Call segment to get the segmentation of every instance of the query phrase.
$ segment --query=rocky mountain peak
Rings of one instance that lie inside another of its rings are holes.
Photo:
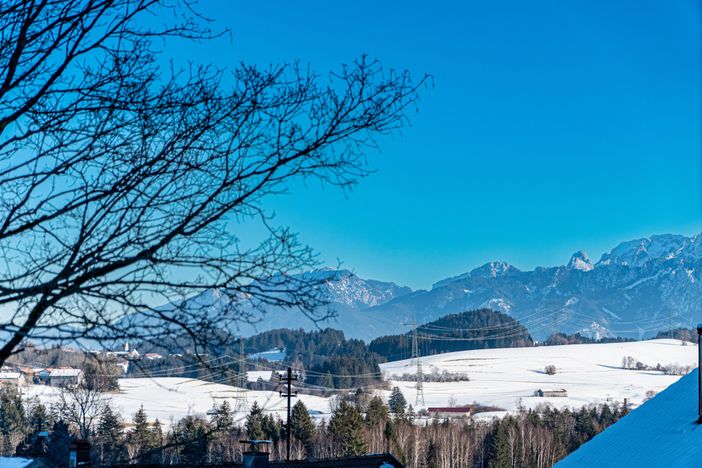
[[[506,262],[502,261],[497,261],[493,262],[489,262],[471,271],[471,276],[478,276],[488,278],[498,278],[514,272],[519,272],[518,269]]]
[[[572,255],[567,267],[571,269],[575,269],[583,271],[591,271],[594,267],[589,258],[586,252],[581,250],[576,252]]]

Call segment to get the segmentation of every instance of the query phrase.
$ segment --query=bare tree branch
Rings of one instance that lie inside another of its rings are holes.
[[[376,146],[375,137],[400,129],[417,102],[420,83],[413,83],[407,72],[384,71],[379,63],[364,57],[325,78],[294,62],[264,69],[244,64],[230,70],[194,65],[185,70],[165,71],[158,67],[153,40],[173,36],[192,39],[213,37],[207,21],[193,13],[189,4],[174,0],[13,0],[0,7],[0,256],[0,309],[7,318],[0,326],[7,338],[0,348],[0,364],[28,339],[60,340],[81,338],[99,340],[134,338],[162,342],[165,334],[188,336],[199,348],[208,345],[237,321],[255,322],[270,307],[281,307],[319,321],[328,316],[313,280],[299,273],[315,264],[314,253],[288,230],[274,226],[265,207],[266,199],[286,190],[293,179],[312,179],[347,189],[367,174],[365,150]],[[195,310],[187,297],[215,288],[228,298],[222,311]],[[257,224],[267,235],[255,242],[239,238],[241,223]],[[145,28],[144,15],[167,15],[173,21],[160,29]],[[172,307],[153,307],[171,301]]]

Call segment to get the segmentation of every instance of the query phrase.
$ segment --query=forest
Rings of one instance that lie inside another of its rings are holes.
[[[417,415],[398,390],[392,393],[388,403],[380,396],[360,390],[333,401],[333,412],[329,422],[312,420],[303,402],[296,401],[291,416],[291,455],[292,459],[323,458],[390,451],[410,467],[458,468],[549,467],[625,415],[627,410],[620,406],[587,406],[579,410],[557,409],[546,406],[533,410],[523,409],[502,419],[475,421],[470,419],[440,420]],[[85,398],[85,394],[68,394],[47,407],[35,399],[23,401],[15,388],[4,386],[0,392],[0,450],[2,454],[41,457],[55,466],[67,466],[69,443],[79,437],[89,440],[91,458],[95,465],[121,465],[144,463],[200,465],[240,461],[243,449],[240,439],[271,439],[270,455],[272,460],[283,459],[285,451],[285,432],[283,421],[275,414],[253,402],[245,418],[238,418],[227,401],[214,405],[207,415],[191,415],[167,425],[148,417],[148,409],[142,407],[133,415],[121,415],[104,400],[98,399],[87,409],[77,409],[75,403]]]
[[[445,316],[437,320],[421,325],[417,327],[418,345],[421,355],[429,355],[457,351],[477,349],[509,347],[526,347],[535,345],[527,329],[517,321],[506,314],[488,309],[479,309]],[[408,358],[412,341],[412,331],[403,334],[384,336],[374,339],[369,346],[370,351],[379,354],[389,361]]]

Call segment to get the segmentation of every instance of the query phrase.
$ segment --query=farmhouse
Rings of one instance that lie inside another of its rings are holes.
[[[568,395],[566,389],[540,389],[534,392],[534,396],[541,397],[567,397]]]
[[[52,369],[49,375],[49,381],[51,386],[55,387],[74,386],[80,384],[83,379],[83,371],[79,369],[67,368]]]
[[[19,372],[8,372],[4,371],[0,373],[0,385],[8,385],[16,387],[24,386],[26,385],[26,381],[23,375]]]
[[[472,411],[472,407],[468,405],[463,406],[455,407],[454,406],[448,407],[429,407],[428,411],[431,416],[438,418],[448,418],[467,417],[471,415]]]

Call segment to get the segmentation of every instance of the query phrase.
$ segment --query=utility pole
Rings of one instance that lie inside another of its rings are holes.
[[[298,380],[297,376],[293,376],[292,368],[288,366],[286,377],[281,378],[281,382],[285,382],[287,387],[286,392],[280,391],[280,396],[286,398],[287,398],[287,419],[284,425],[286,432],[286,461],[290,460],[291,431],[291,398],[297,397],[298,393],[296,389],[294,393],[292,391],[292,382]]]
[[[421,358],[419,351],[416,320],[413,323],[413,331],[412,354],[412,359],[416,365],[416,397],[415,406],[420,404],[425,405],[423,387],[423,372]]]

